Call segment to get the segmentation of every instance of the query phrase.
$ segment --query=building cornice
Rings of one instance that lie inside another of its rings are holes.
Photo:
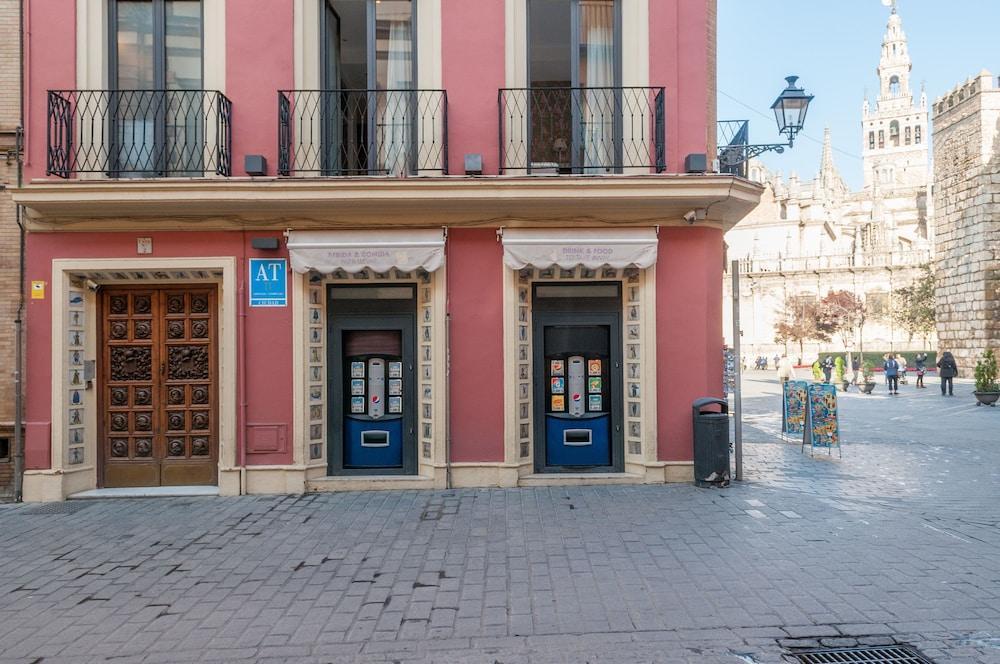
[[[281,179],[271,178],[108,180],[36,180],[14,192],[14,200],[25,207],[32,231],[77,230],[223,230],[350,227],[452,226],[587,225],[624,224],[641,226],[686,225],[684,214],[697,211],[697,224],[729,230],[759,203],[762,185],[728,175],[704,175],[666,175],[380,178]]]

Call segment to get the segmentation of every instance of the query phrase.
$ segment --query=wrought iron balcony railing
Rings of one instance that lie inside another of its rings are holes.
[[[720,172],[746,178],[748,174],[749,160],[759,154],[751,151],[749,143],[749,122],[745,120],[723,120],[717,122],[717,141]]]
[[[48,92],[47,174],[66,178],[78,173],[103,173],[110,177],[149,177],[218,175],[231,176],[232,143],[231,102],[221,92],[205,90],[55,90]]]
[[[280,175],[346,176],[378,175],[415,175],[423,173],[448,174],[448,150],[447,93],[443,90],[279,90],[279,160],[278,171]]]
[[[598,174],[621,173],[628,169],[653,170],[658,173],[665,171],[665,134],[664,87],[611,87],[603,88],[535,87],[499,90],[500,173],[550,173]]]

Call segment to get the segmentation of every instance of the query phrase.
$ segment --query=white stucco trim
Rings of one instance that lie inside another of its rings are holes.
[[[505,9],[505,33],[506,37],[505,62],[505,87],[512,88],[522,88],[527,86],[527,0],[506,0]]]

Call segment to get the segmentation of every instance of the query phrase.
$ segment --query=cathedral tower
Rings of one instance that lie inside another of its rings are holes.
[[[900,188],[926,187],[928,178],[928,112],[926,94],[921,90],[919,104],[914,104],[911,83],[911,63],[906,36],[894,0],[883,41],[877,73],[879,78],[879,93],[873,109],[868,99],[864,100],[862,126],[865,188],[871,188],[876,180],[884,193]]]

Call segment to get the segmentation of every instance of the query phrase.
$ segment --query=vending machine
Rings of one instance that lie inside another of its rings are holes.
[[[328,445],[329,473],[342,475],[385,474],[412,474],[416,472],[415,325],[415,293],[411,286],[331,286],[329,292],[328,323],[328,397],[330,405],[328,429]]]
[[[536,284],[532,304],[535,413],[535,472],[616,472],[624,469],[622,418],[622,360],[620,288],[618,284]]]
[[[608,355],[592,350],[589,355],[569,354],[565,352],[547,353],[545,357],[546,375],[546,457],[548,465],[563,466],[611,466],[611,429],[608,387]]]
[[[403,416],[403,363],[401,355],[369,355],[346,356],[344,373],[349,384],[345,390],[344,445],[344,466],[348,468],[393,468],[402,466]]]

